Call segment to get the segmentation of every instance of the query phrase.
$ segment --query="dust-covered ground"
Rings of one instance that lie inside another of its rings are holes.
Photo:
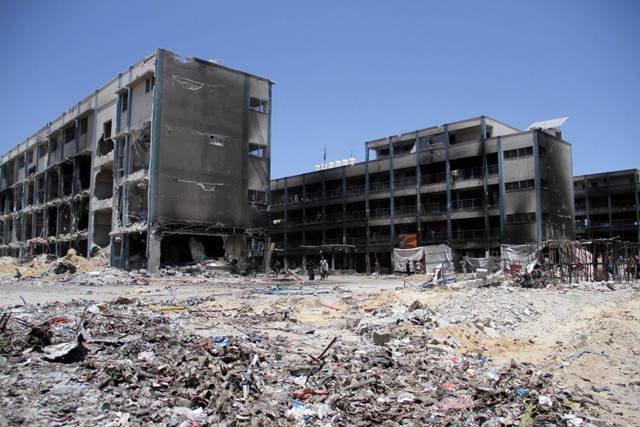
[[[296,277],[269,276],[243,277],[205,268],[165,271],[162,275],[131,274],[78,258],[68,260],[79,268],[56,274],[51,264],[14,265],[12,259],[0,262],[0,289],[3,319],[0,323],[0,425],[396,425],[639,425],[640,413],[640,302],[637,283],[553,283],[542,289],[524,289],[504,278],[488,287],[468,275],[448,284],[420,286],[431,277],[373,276],[333,273],[325,280],[306,281]]]

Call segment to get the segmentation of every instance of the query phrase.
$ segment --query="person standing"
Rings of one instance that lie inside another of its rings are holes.
[[[307,269],[310,282],[311,281],[313,281],[315,277],[314,272],[314,267],[312,262],[310,260],[307,264]]]
[[[323,280],[327,277],[329,269],[328,261],[322,256],[320,264],[321,274],[321,279],[323,279]]]

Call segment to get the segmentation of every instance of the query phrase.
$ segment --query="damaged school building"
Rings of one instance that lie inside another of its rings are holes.
[[[271,80],[222,66],[219,62],[187,57],[159,48],[155,53],[143,58],[4,155],[1,162],[0,209],[1,255],[18,257],[29,254],[52,253],[60,257],[72,248],[86,256],[99,249],[106,253],[112,265],[124,268],[143,267],[154,273],[163,264],[176,264],[206,258],[223,258],[240,272],[262,263],[267,242],[268,215],[267,208],[270,177]]]
[[[374,265],[392,266],[394,249],[446,244],[450,248],[469,257],[498,256],[501,244],[524,244],[533,242],[574,240],[575,234],[571,145],[562,139],[561,131],[551,123],[535,123],[524,132],[486,116],[482,116],[366,142],[366,161],[358,163],[353,159],[319,165],[314,172],[273,180],[271,184],[271,206],[273,259],[287,266],[316,262],[322,254],[328,258],[333,268],[371,272]]]
[[[105,253],[111,265],[127,269],[144,268],[155,273],[160,267],[214,259],[216,265],[242,273],[267,270],[277,261],[286,269],[318,263],[322,255],[328,258],[331,268],[369,273],[378,266],[398,269],[393,255],[397,249],[443,246],[465,257],[498,257],[503,245],[619,238],[640,242],[639,175],[637,169],[572,178],[571,144],[563,140],[559,127],[565,119],[534,123],[524,132],[485,115],[366,142],[365,160],[357,163],[355,158],[320,164],[310,173],[270,180],[272,80],[222,66],[221,61],[197,59],[160,49],[125,70],[1,157],[0,171],[0,255],[18,257],[44,253],[64,256],[70,248],[88,257],[97,252]]]

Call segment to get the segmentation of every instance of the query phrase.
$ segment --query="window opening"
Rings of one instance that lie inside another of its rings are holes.
[[[249,146],[249,154],[253,156],[260,157],[266,157],[266,146],[257,144],[254,144],[250,143]]]
[[[75,124],[64,129],[64,142],[67,143],[74,140],[76,131]]]
[[[111,137],[112,131],[112,121],[110,120],[103,124],[103,134],[104,139],[107,139]]]
[[[248,190],[248,200],[251,202],[266,204],[267,202],[267,194],[265,191],[253,190]]]
[[[250,99],[249,108],[252,110],[259,112],[267,112],[268,101],[263,99],[252,97]]]
[[[88,127],[88,118],[86,117],[84,118],[82,118],[80,122],[80,134],[82,135],[87,133]]]
[[[506,159],[510,159],[514,158],[532,156],[533,154],[533,148],[534,147],[531,146],[527,147],[523,147],[521,148],[504,151],[503,158]]]
[[[528,223],[535,222],[536,220],[536,213],[534,212],[528,212],[530,213],[526,213],[510,214],[506,215],[506,222],[509,223]]]
[[[155,76],[152,76],[145,81],[145,93],[152,91],[155,85]]]
[[[505,190],[508,191],[513,191],[526,190],[535,188],[535,181],[534,179],[530,179],[528,180],[509,182],[505,183]]]
[[[121,99],[121,110],[122,112],[126,112],[128,108],[128,92],[126,92],[122,94]]]

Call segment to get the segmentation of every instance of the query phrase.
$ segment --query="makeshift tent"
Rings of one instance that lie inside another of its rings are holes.
[[[454,254],[451,248],[444,244],[439,244],[441,245],[424,246],[425,260],[425,273],[433,273],[438,269],[442,269],[442,274],[451,274],[455,273]]]
[[[475,272],[479,268],[485,269],[490,272],[493,272],[495,267],[495,260],[493,257],[479,258],[474,258],[465,256],[463,259],[466,267],[466,271]]]
[[[545,247],[543,245],[533,244],[524,244],[522,245],[501,245],[501,263],[505,270],[512,273],[521,269],[531,272],[531,271],[537,262],[540,251]]]
[[[415,271],[414,270],[413,263],[418,261],[424,263],[424,247],[416,247],[418,248],[402,249],[394,249],[394,271],[401,272],[406,272],[406,263],[409,262],[411,272]]]
[[[439,245],[427,246],[408,249],[394,249],[394,270],[398,272],[405,272],[407,260],[409,262],[411,271],[414,272],[414,261],[423,263],[425,273],[430,274],[441,268],[443,273],[448,274],[455,272],[454,261],[454,255],[452,249],[446,245],[441,244]]]

